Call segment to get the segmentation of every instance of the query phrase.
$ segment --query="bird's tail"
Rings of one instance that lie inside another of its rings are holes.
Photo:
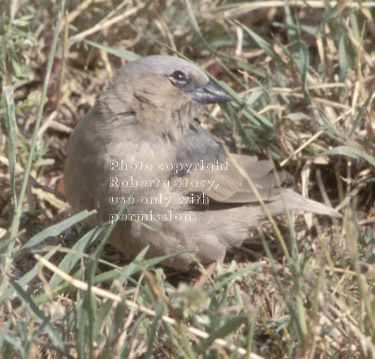
[[[285,189],[283,192],[283,196],[285,203],[289,210],[299,212],[310,212],[318,214],[326,215],[338,218],[342,218],[342,215],[334,209],[316,201],[306,198],[299,194],[289,189]],[[280,208],[280,201],[282,201],[281,196],[278,200],[270,204],[271,213],[276,214],[280,213],[275,213],[272,209]]]

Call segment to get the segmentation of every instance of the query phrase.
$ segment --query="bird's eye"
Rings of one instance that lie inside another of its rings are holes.
[[[181,71],[176,71],[172,73],[171,77],[174,81],[175,80],[179,82],[187,82],[187,79],[185,74]]]

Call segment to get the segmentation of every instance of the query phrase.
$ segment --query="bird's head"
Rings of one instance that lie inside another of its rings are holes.
[[[226,102],[231,101],[233,98],[220,88],[211,82],[208,77],[203,71],[193,64],[180,58],[169,56],[156,55],[142,58],[138,60],[129,63],[121,68],[118,73],[122,76],[125,75],[153,73],[154,74],[166,77],[172,85],[190,96],[192,100],[204,104]]]
[[[170,56],[149,56],[129,63],[119,69],[113,79],[113,83],[100,97],[98,102],[100,110],[106,114],[106,118],[112,118],[119,114],[128,114],[127,118],[135,118],[138,125],[142,126],[146,135],[159,134],[174,141],[185,134],[190,124],[199,112],[203,104],[223,102],[232,100],[231,96],[210,81],[207,75],[196,66],[182,59]]]

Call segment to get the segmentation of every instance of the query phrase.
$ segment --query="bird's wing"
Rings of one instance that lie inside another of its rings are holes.
[[[176,163],[197,163],[201,165],[197,169],[186,172],[177,173],[176,176],[184,177],[187,186],[182,188],[183,193],[195,192],[199,192],[203,193],[211,199],[217,202],[228,203],[247,203],[257,201],[257,197],[249,185],[249,179],[253,182],[262,198],[266,200],[272,199],[279,191],[277,180],[274,173],[272,161],[266,160],[258,160],[257,156],[231,153],[233,154],[227,155],[221,144],[219,139],[199,126],[192,124],[187,135],[179,144],[176,159]],[[277,172],[281,186],[290,181],[290,176],[284,171],[279,169]],[[245,171],[240,171],[238,167],[242,168]]]

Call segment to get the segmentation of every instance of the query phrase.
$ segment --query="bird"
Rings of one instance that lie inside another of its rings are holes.
[[[211,81],[204,71],[191,62],[174,56],[152,55],[127,63],[117,71],[110,85],[100,94],[92,108],[77,124],[68,142],[67,159],[64,174],[66,198],[75,212],[96,209],[96,215],[91,218],[89,225],[116,223],[108,241],[122,253],[134,257],[148,245],[147,258],[168,256],[162,264],[181,270],[188,270],[198,261],[204,265],[223,261],[227,250],[232,247],[238,247],[248,238],[250,229],[259,225],[266,217],[260,198],[272,216],[285,214],[286,205],[290,211],[309,212],[341,218],[340,213],[321,203],[304,197],[291,189],[291,175],[268,159],[261,159],[257,155],[239,152],[226,146],[221,139],[199,125],[195,119],[206,104],[229,102],[233,100],[229,94]],[[124,212],[119,214],[124,206]]]

